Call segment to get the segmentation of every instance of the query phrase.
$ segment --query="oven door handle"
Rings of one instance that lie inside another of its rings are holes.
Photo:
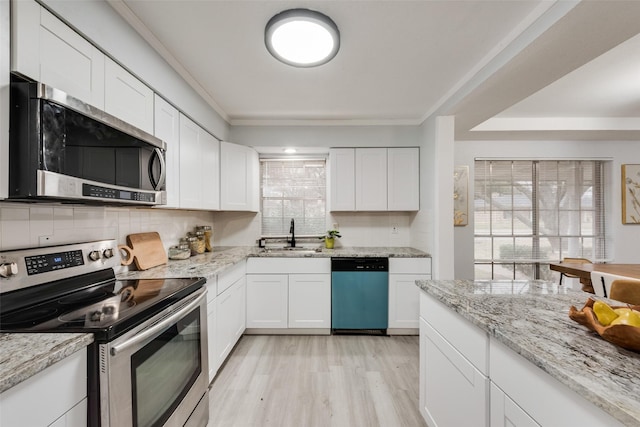
[[[184,316],[193,309],[199,305],[206,295],[206,288],[202,288],[201,294],[199,295],[186,305],[170,315],[137,334],[128,340],[113,346],[110,351],[111,355],[114,356],[130,347],[139,343],[161,332],[166,328]]]

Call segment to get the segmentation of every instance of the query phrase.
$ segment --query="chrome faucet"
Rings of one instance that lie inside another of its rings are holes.
[[[294,219],[292,218],[291,220],[289,233],[291,233],[291,239],[287,242],[290,243],[290,247],[294,247],[296,246],[295,235],[295,228]]]

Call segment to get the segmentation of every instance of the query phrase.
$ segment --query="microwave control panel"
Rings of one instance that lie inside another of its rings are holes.
[[[99,186],[84,183],[83,186],[83,196],[94,197],[104,199],[110,199],[154,203],[157,201],[154,193],[141,192],[137,191],[127,191],[118,189]]]

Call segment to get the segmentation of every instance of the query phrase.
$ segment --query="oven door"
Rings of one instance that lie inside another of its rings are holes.
[[[208,372],[206,306],[206,288],[202,288],[125,335],[111,342],[99,345],[100,369],[99,377],[101,426],[140,427],[206,425],[208,420],[207,376]]]

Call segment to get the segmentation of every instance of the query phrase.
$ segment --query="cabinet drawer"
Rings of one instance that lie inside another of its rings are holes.
[[[389,274],[431,274],[431,258],[395,258],[391,257],[389,260]]]
[[[517,354],[500,342],[491,338],[490,367],[491,379],[496,385],[539,424],[543,426],[600,426],[615,427],[623,425],[608,414],[601,410],[521,356]]]
[[[488,375],[489,371],[488,360],[488,353],[489,339],[486,333],[459,315],[453,312],[447,307],[424,292],[420,292],[420,316],[431,326],[449,342],[484,375]]]
[[[245,276],[246,270],[246,261],[243,260],[224,271],[217,276],[217,294],[219,295],[243,277]]]
[[[266,258],[254,257],[247,260],[247,274],[315,274],[330,273],[331,265],[331,258]]]

